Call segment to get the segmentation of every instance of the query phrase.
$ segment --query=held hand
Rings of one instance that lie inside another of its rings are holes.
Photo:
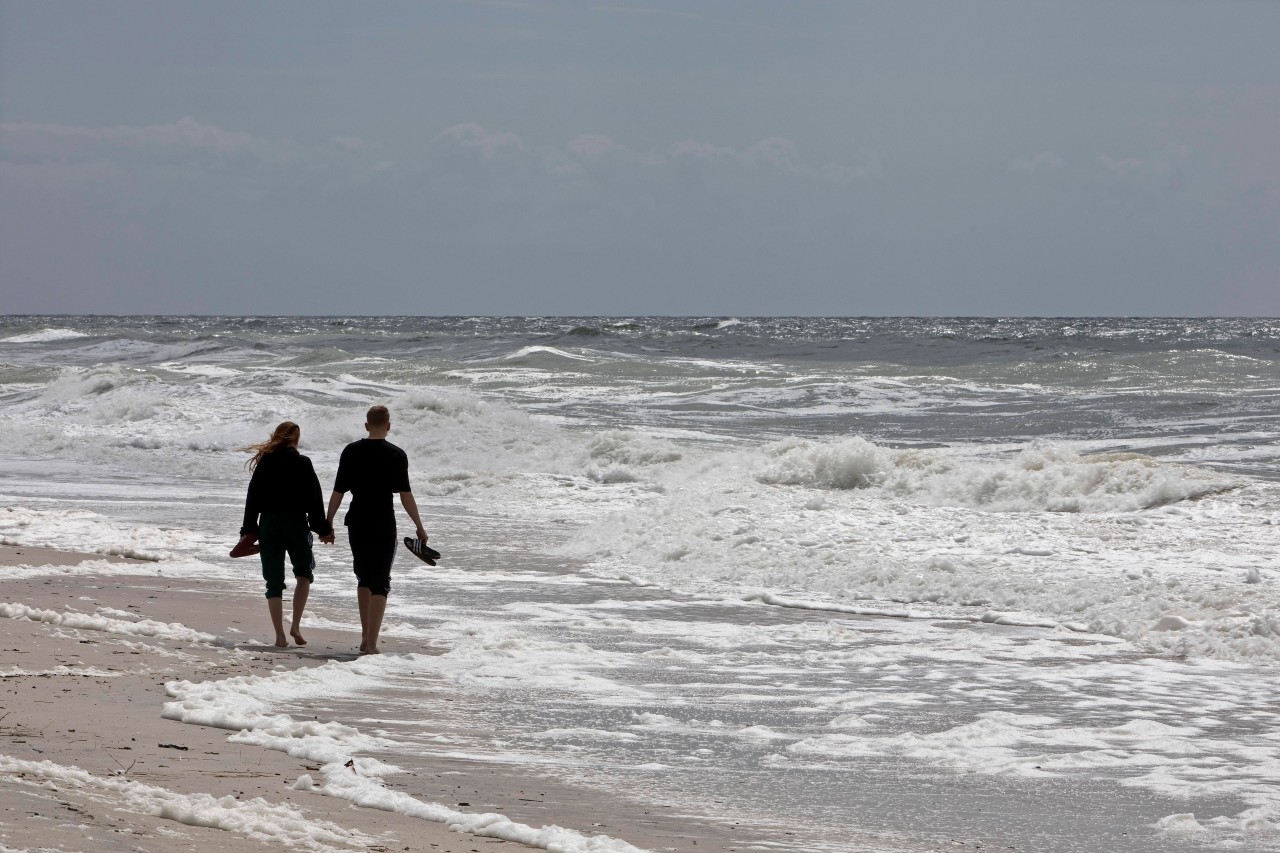
[[[335,544],[335,534],[331,533],[329,534],[320,536],[319,538],[322,543],[327,544]]]

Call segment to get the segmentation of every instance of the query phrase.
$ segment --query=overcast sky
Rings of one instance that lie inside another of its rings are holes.
[[[0,313],[191,313],[863,315],[1280,315],[1280,3],[1269,0],[1145,0],[802,2],[241,2],[0,0]]]

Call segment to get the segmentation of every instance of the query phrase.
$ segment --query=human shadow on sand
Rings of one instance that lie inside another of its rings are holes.
[[[298,658],[326,661],[351,661],[360,657],[359,653],[354,651],[348,652],[322,651],[295,646],[281,647],[259,643],[236,644],[235,648],[242,651],[288,655]]]

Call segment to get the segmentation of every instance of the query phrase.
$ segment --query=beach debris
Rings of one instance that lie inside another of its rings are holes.
[[[187,746],[170,743],[161,743],[157,745],[160,748],[168,748],[177,750],[186,751],[189,749]]]

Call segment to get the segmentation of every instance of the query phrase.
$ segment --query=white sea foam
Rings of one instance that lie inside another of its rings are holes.
[[[662,493],[581,533],[569,551],[592,562],[595,571],[705,595],[735,590],[759,600],[845,612],[950,614],[1008,624],[1062,626],[1123,636],[1162,651],[1233,658],[1280,658],[1280,596],[1264,583],[1248,583],[1258,554],[1266,551],[1266,530],[1250,524],[1255,505],[1276,501],[1271,486],[1210,498],[1240,482],[1213,472],[1136,457],[1086,457],[1054,446],[1026,450],[1004,460],[950,451],[888,451],[858,438],[830,443],[783,441],[757,456],[736,452],[714,466],[705,460],[670,473]],[[1184,630],[1164,631],[1166,616],[1182,617]]]
[[[783,747],[788,755],[832,759],[896,758],[990,775],[1015,775],[1031,780],[1093,772],[1124,778],[1126,785],[1144,788],[1171,797],[1185,796],[1239,798],[1251,807],[1234,818],[1220,818],[1210,824],[1222,832],[1252,840],[1277,839],[1280,803],[1272,782],[1280,768],[1280,751],[1249,748],[1216,737],[1195,725],[1179,725],[1139,718],[1108,726],[1070,726],[1051,716],[991,711],[972,721],[941,731],[924,734],[913,732],[882,734],[874,722],[851,729],[843,724],[838,732],[805,738]],[[1187,830],[1191,823],[1177,815],[1159,821],[1163,829]],[[1231,762],[1231,773],[1222,773],[1223,762]]]
[[[648,698],[647,692],[620,679],[609,677],[610,671],[632,665],[632,656],[611,653],[579,643],[559,641],[482,621],[468,621],[447,626],[456,639],[447,654],[421,661],[423,667],[447,676],[457,683],[483,689],[499,685],[535,691],[555,691],[589,697],[600,703],[628,703]]]
[[[415,384],[375,382],[347,374],[319,381],[271,368],[196,379],[167,370],[160,374],[118,366],[67,367],[37,395],[0,410],[0,453],[20,458],[52,458],[172,480],[175,474],[244,487],[246,456],[237,449],[265,437],[277,421],[289,418],[303,425],[302,451],[312,456],[323,479],[331,478],[341,446],[361,435],[360,425],[371,398],[389,403],[396,413],[395,439],[417,460],[430,461],[414,479],[424,493],[479,493],[497,489],[521,490],[518,480],[530,476],[573,476],[600,483],[625,483],[644,479],[643,469],[680,459],[681,452],[669,442],[618,429],[587,438],[465,391],[421,388]]]
[[[175,701],[165,704],[163,718],[236,730],[231,740],[278,750],[321,764],[322,785],[310,779],[297,785],[361,805],[446,824],[457,831],[523,843],[533,847],[569,853],[643,853],[637,847],[605,835],[590,835],[552,825],[535,828],[494,813],[467,813],[387,788],[382,777],[398,772],[395,766],[363,754],[395,747],[394,743],[364,734],[352,726],[314,720],[299,720],[273,711],[271,702],[370,690],[398,668],[414,665],[414,659],[365,659],[350,664],[336,663],[269,676],[245,676],[214,682],[170,682],[165,689]]]
[[[942,505],[978,507],[993,511],[1122,512],[1144,509],[1224,491],[1239,485],[1239,481],[1208,470],[1161,463],[1140,454],[1105,454],[1085,456],[1063,445],[1040,444],[1021,451],[1010,459],[980,460],[941,451],[889,451],[859,437],[835,442],[783,441],[764,449],[769,459],[759,477],[761,482],[829,489],[880,488],[895,495]]]
[[[94,667],[60,665],[49,669],[39,670],[26,670],[15,666],[5,670],[0,670],[0,678],[57,677],[63,677],[112,678],[121,676],[122,672],[98,669]],[[1,609],[0,614],[5,613]]]
[[[63,511],[43,510],[20,506],[0,506],[0,543],[66,549],[70,546],[78,551],[150,561],[158,561],[171,554],[171,549],[190,547],[190,536],[183,531],[167,530],[149,526],[125,527],[93,511],[72,509]]]
[[[119,635],[148,637],[191,642],[223,645],[227,644],[214,635],[192,629],[179,623],[166,623],[148,619],[124,620],[96,614],[89,614],[70,610],[59,612],[32,607],[19,603],[0,603],[0,617],[41,622],[72,629],[96,631]]]
[[[46,343],[87,337],[86,334],[69,329],[57,328],[46,328],[37,331],[19,334],[0,339],[0,345],[11,344]]]
[[[51,761],[25,761],[0,754],[0,770],[12,779],[34,784],[39,780],[73,790],[91,792],[119,804],[119,808],[192,826],[217,828],[288,849],[302,849],[314,851],[365,850],[379,843],[379,839],[323,820],[309,817],[296,807],[285,804],[272,804],[260,798],[241,801],[229,795],[220,798],[204,793],[184,794],[160,787],[122,778],[103,778],[71,765],[61,765]]]
[[[566,350],[548,346],[526,346],[502,358],[503,360],[510,361],[525,359],[535,356],[550,356],[561,359],[566,359],[578,361],[587,361],[591,359],[587,356],[570,352]]]

